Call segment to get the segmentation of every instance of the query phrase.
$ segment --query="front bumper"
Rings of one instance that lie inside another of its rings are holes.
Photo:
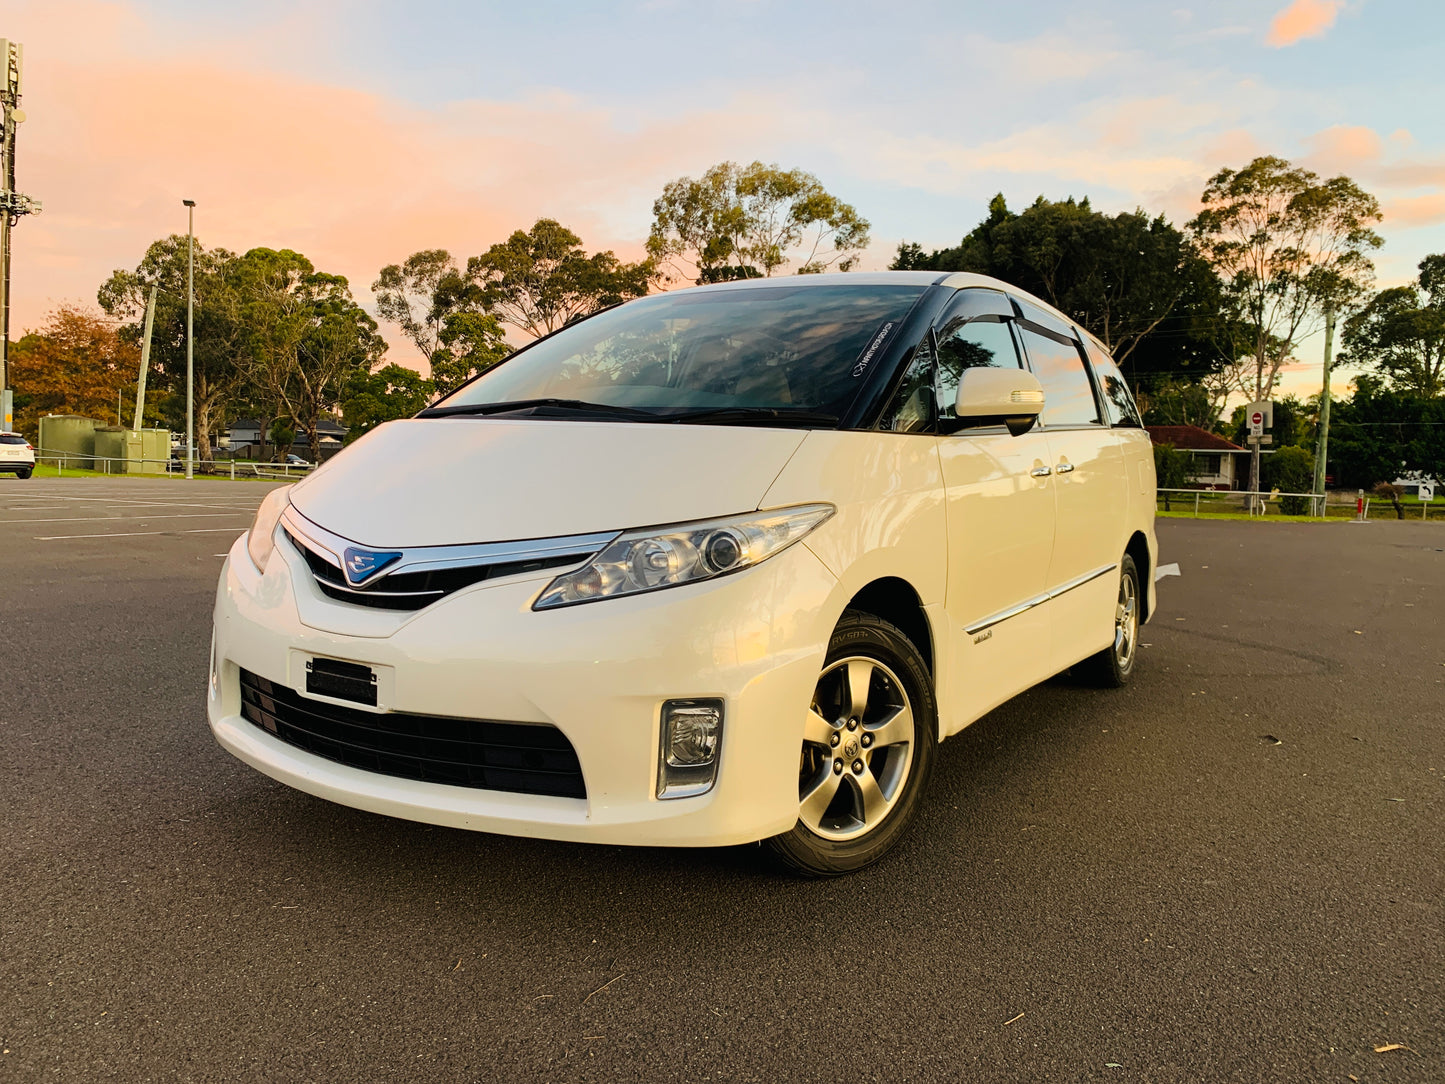
[[[328,599],[317,589],[299,554],[282,537],[264,577],[252,566],[242,537],[232,548],[218,584],[208,719],[220,745],[263,773],[307,793],[368,811],[448,826],[540,838],[618,844],[715,846],[757,840],[792,828],[798,813],[798,759],[807,708],[836,615],[827,611],[836,580],[805,545],[796,545],[749,571],[690,586],[542,612],[529,608],[553,572],[474,585],[414,613],[384,615]],[[378,710],[552,725],[563,731],[577,752],[588,794],[584,800],[508,793],[391,777],[339,764],[284,742],[240,716],[240,668],[306,695],[305,662],[314,655],[364,663],[377,671]],[[669,800],[656,799],[660,709],[663,701],[683,697],[721,697],[727,706],[717,782],[707,795]]]

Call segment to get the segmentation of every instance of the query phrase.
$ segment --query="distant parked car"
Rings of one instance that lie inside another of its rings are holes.
[[[283,461],[287,466],[298,467],[309,467],[313,465],[308,461],[301,457],[292,453],[288,453]]]
[[[35,455],[34,448],[25,437],[13,432],[0,433],[0,473],[14,473],[18,478],[27,479],[31,477],[35,464]]]

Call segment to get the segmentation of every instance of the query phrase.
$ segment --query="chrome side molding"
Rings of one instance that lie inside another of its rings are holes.
[[[1069,581],[1055,588],[988,617],[964,628],[965,635],[975,635],[996,625],[1118,569],[1118,563],[1113,563],[1084,574]]]

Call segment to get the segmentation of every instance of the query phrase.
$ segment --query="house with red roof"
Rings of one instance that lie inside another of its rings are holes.
[[[1174,426],[1146,426],[1152,442],[1156,445],[1170,445],[1176,449],[1190,452],[1194,462],[1194,484],[1200,488],[1226,490],[1246,487],[1248,477],[1248,464],[1244,458],[1250,454],[1249,449],[1243,448],[1218,435],[1192,425]]]

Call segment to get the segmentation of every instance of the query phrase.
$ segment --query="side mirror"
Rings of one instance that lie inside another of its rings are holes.
[[[1039,381],[1032,373],[1016,368],[966,368],[961,375],[955,402],[956,426],[961,427],[1005,424],[1013,436],[1022,435],[1033,426],[1045,404],[1045,394]]]

